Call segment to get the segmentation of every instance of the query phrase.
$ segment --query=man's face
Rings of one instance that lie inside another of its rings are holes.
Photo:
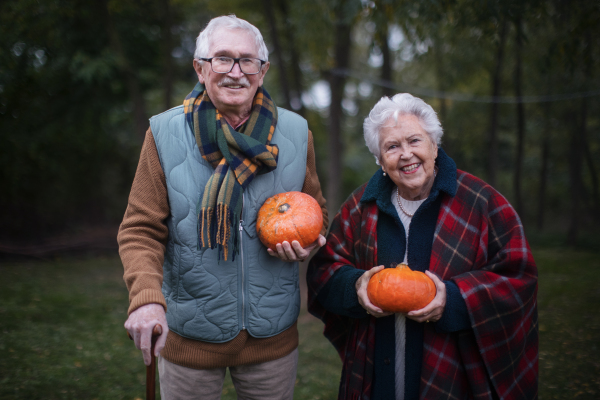
[[[202,66],[198,61],[194,60],[194,67],[197,73],[200,83],[204,84],[211,100],[217,109],[224,114],[235,114],[242,119],[249,114],[257,88],[263,84],[263,79],[269,67],[269,63],[265,64],[259,73],[254,75],[247,75],[241,72],[239,64],[236,63],[231,71],[225,74],[213,72],[209,62],[205,62]],[[208,58],[219,56],[225,56],[233,58],[247,57],[252,58],[258,58],[258,50],[253,37],[249,32],[237,29],[233,30],[221,29],[214,32],[212,36]]]

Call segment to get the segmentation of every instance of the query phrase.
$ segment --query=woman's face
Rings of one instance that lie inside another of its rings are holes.
[[[413,115],[400,115],[396,124],[393,118],[389,119],[385,127],[380,130],[379,139],[380,156],[379,161],[383,170],[399,188],[400,195],[407,200],[421,200],[427,197],[433,185],[435,161],[437,154],[437,146],[421,126],[417,117]]]

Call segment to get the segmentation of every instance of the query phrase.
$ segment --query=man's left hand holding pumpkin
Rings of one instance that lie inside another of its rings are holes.
[[[284,261],[291,262],[302,262],[307,258],[314,249],[319,248],[325,245],[326,239],[323,235],[319,235],[316,241],[304,248],[303,249],[299,242],[295,240],[290,244],[288,241],[284,241],[276,245],[277,253],[268,248],[267,251],[270,255],[279,258]]]

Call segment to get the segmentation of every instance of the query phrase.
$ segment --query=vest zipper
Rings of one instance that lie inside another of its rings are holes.
[[[243,228],[242,226],[243,220],[240,220],[239,227],[239,237],[240,253],[242,273],[242,280],[241,284],[242,288],[242,329],[245,329],[245,287],[244,289],[245,283],[245,275],[243,259],[243,251],[242,240]]]
[[[241,285],[242,291],[242,329],[245,329],[245,273],[244,268],[243,245],[242,239],[243,233],[243,228],[242,224],[244,219],[240,218],[239,225],[239,243],[241,263],[242,272],[241,277],[242,275],[242,280]],[[244,197],[242,193],[242,202],[244,202]],[[243,211],[244,204],[242,206],[242,215]]]

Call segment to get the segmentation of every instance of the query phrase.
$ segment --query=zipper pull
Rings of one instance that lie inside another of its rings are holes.
[[[243,220],[240,220],[239,223],[239,231],[242,231],[243,229],[243,225],[242,227]]]

